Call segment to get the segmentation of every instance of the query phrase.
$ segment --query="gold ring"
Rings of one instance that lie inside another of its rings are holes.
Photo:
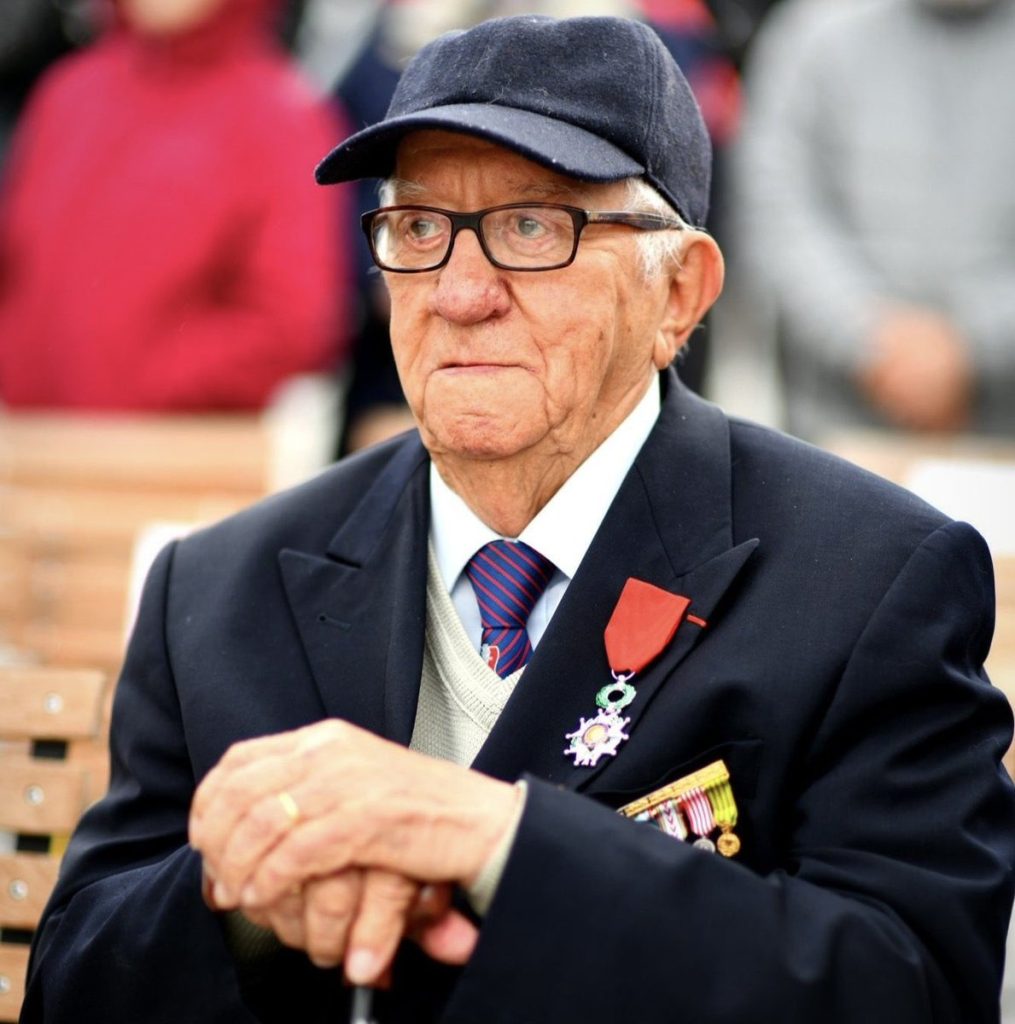
[[[300,810],[298,805],[292,795],[287,791],[283,791],[277,794],[277,798],[289,819],[291,824],[296,824],[300,817]]]

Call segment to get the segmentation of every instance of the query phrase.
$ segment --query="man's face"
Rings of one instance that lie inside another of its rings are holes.
[[[669,286],[666,277],[649,283],[640,271],[635,230],[611,225],[586,226],[574,263],[565,268],[536,272],[503,271],[486,261],[473,231],[459,233],[448,265],[422,274],[386,274],[391,300],[391,338],[402,385],[427,446],[433,454],[493,461],[517,455],[553,456],[565,453],[581,461],[609,434],[643,394],[652,377],[660,323],[665,316]],[[624,210],[626,185],[589,185],[563,177],[489,142],[458,134],[422,130],[407,137],[400,146],[395,177],[416,186],[392,200],[465,212],[518,201],[557,202],[594,210]]]

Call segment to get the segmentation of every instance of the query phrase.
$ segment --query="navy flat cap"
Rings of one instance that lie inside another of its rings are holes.
[[[392,174],[398,142],[408,133],[423,129],[441,129],[483,137],[563,174],[582,181],[607,182],[641,176],[657,188],[691,225],[702,226],[707,213],[712,151],[701,113],[685,78],[657,35],[646,24],[608,16],[563,19],[526,15],[489,20],[466,31],[447,33],[424,47],[406,67],[384,119],[343,141],[316,167],[317,182],[324,184]]]

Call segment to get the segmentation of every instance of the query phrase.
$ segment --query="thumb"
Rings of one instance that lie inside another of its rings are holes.
[[[413,933],[413,937],[424,951],[434,959],[447,964],[460,965],[465,964],[471,956],[478,942],[479,932],[475,925],[456,910],[450,910],[438,919],[420,924]]]

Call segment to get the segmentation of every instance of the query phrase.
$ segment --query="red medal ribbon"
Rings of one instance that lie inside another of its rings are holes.
[[[675,594],[635,578],[628,578],[604,633],[605,646],[609,663],[614,675],[626,675],[639,672],[659,655],[671,640],[690,606],[690,598]]]

